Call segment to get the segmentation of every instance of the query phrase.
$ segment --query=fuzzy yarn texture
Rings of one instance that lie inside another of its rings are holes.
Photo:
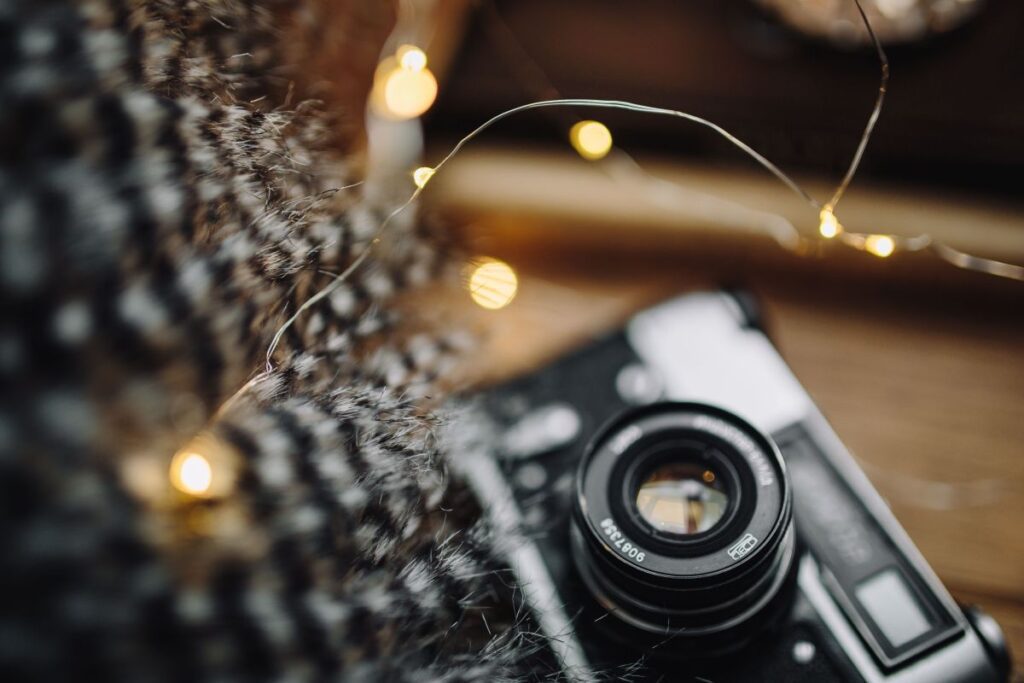
[[[444,272],[444,250],[412,220],[398,220],[365,267],[290,327],[265,373],[263,355],[280,322],[356,258],[406,187],[372,196],[359,186],[358,139],[367,80],[395,10],[380,0],[79,0],[0,0],[0,383],[0,679],[7,681],[500,681],[558,677],[532,656],[542,647],[523,616],[479,507],[449,468],[434,436],[437,420],[420,401],[456,348],[441,335],[406,335],[393,299]],[[199,433],[217,442],[233,484],[226,495],[192,500],[170,489],[167,474],[172,455]]]

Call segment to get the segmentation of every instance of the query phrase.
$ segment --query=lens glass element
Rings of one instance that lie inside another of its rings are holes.
[[[727,509],[729,497],[720,478],[714,470],[698,463],[674,461],[664,464],[653,470],[641,483],[636,493],[636,505],[641,517],[658,531],[681,535],[691,535],[709,530],[722,519]]]

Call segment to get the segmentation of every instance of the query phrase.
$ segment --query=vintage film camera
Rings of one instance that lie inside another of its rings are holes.
[[[469,400],[451,429],[462,467],[510,549],[509,562],[539,629],[548,636],[555,657],[573,680],[593,680],[602,672],[653,681],[752,681],[977,682],[1006,680],[1010,665],[1003,635],[993,620],[975,609],[962,610],[952,599],[757,324],[757,310],[747,295],[713,292],[684,296],[638,314],[621,330],[538,372]]]

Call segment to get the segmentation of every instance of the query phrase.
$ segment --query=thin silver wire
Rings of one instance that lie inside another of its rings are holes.
[[[390,223],[416,201],[434,176],[467,145],[489,128],[505,119],[527,111],[548,108],[567,107],[621,110],[644,114],[675,117],[709,128],[748,155],[817,211],[826,208],[833,212],[855,176],[882,110],[888,85],[890,71],[888,58],[859,0],[854,0],[878,56],[881,66],[881,80],[876,100],[850,164],[831,199],[825,207],[794,180],[772,162],[739,138],[712,121],[678,110],[639,104],[627,101],[584,98],[561,98],[536,101],[517,106],[491,117],[457,142],[433,169],[430,180],[414,189],[409,198],[388,214],[375,230],[374,236],[353,262],[327,285],[309,298],[282,324],[273,337],[266,354],[266,370],[272,370],[272,357],[288,328],[308,309],[331,294],[365,262]],[[937,242],[928,234],[910,238],[891,237],[901,251],[919,251],[928,249],[945,261],[957,267],[1024,282],[1024,267],[970,254]],[[844,233],[843,243],[863,250],[867,233]]]
[[[888,57],[871,24],[859,0],[854,0],[855,4],[874,47],[879,60],[881,73],[879,88],[875,103],[867,121],[859,142],[846,173],[837,187],[827,206],[833,213],[836,206],[849,186],[857,172],[868,144],[873,134],[874,129],[882,111],[890,77],[890,67]]]
[[[570,107],[620,110],[678,118],[705,126],[718,134],[752,158],[795,193],[816,209],[821,209],[820,203],[777,166],[746,143],[722,127],[704,118],[677,110],[638,104],[626,101],[579,98],[562,98],[527,103],[502,112],[489,119],[458,141],[433,169],[430,180],[415,188],[410,197],[386,216],[376,229],[372,239],[353,262],[327,285],[307,299],[276,332],[268,348],[266,356],[266,370],[272,370],[272,357],[285,333],[301,314],[336,290],[350,275],[364,263],[393,219],[415,202],[432,179],[467,145],[489,128],[501,121],[520,113],[543,108]]]

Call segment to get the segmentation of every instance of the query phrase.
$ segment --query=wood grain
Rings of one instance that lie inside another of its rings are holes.
[[[772,246],[771,230],[781,218],[791,223],[803,235],[816,236],[819,214],[765,171],[752,164],[738,168],[644,158],[642,168],[615,153],[599,163],[588,163],[570,154],[527,148],[487,147],[465,149],[432,181],[430,197],[451,214],[488,216],[487,231],[505,233],[501,239],[621,248],[627,240],[631,247],[684,250],[709,243],[727,243],[734,249]],[[845,196],[837,212],[844,225],[854,231],[881,232],[907,237],[926,234],[959,249],[1016,263],[1024,261],[1024,204],[923,187],[880,185],[862,181]],[[798,181],[817,198],[830,197],[835,180],[800,176]],[[850,262],[861,265],[872,264],[871,258],[856,254]],[[757,258],[771,258],[773,251],[766,251]],[[949,268],[931,270],[932,277]]]

